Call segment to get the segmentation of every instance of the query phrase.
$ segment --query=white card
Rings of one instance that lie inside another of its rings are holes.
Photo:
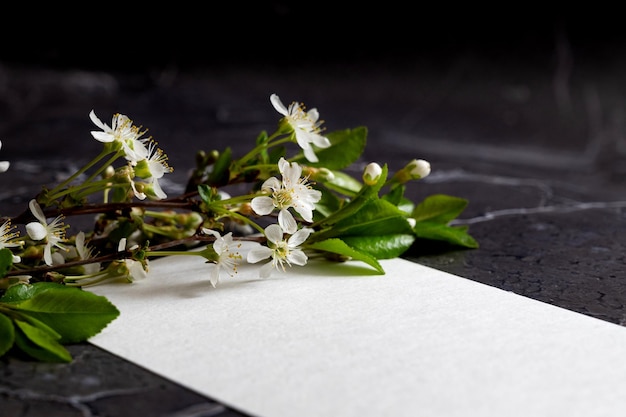
[[[121,316],[89,341],[100,347],[215,400],[252,415],[264,417],[431,416],[591,416],[624,415],[626,405],[626,328],[618,326],[401,259],[381,261],[387,274],[377,276],[370,267],[356,261],[340,264],[311,261],[306,267],[293,266],[266,279],[257,278],[258,268],[244,266],[235,278],[224,277],[216,289],[209,282],[209,267],[201,257],[180,256],[152,261],[148,278],[135,284],[109,284],[89,289],[108,298],[121,310]]]

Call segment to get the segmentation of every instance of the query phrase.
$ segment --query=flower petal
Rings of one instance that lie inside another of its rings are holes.
[[[108,130],[108,126],[101,121],[95,114],[94,110],[90,110],[92,111],[89,114],[89,116],[91,120],[95,125],[104,130]]]
[[[278,112],[284,116],[288,115],[288,113],[287,109],[284,105],[280,99],[276,94],[272,94],[270,97],[270,101],[273,106],[277,112]]]
[[[281,188],[281,182],[275,177],[270,177],[263,183],[262,188],[261,186],[262,191],[267,192],[274,191]]]
[[[269,248],[265,246],[259,246],[250,250],[247,255],[247,262],[251,263],[255,263],[268,258],[272,255],[273,251]]]
[[[53,264],[51,250],[51,245],[47,244],[44,248],[44,261],[48,266],[52,266]]]
[[[294,185],[298,183],[302,172],[302,168],[295,162],[294,162],[289,165],[285,166],[281,171],[283,178],[283,182],[284,182],[290,185]]]
[[[261,267],[259,272],[259,276],[262,278],[268,278],[271,274],[274,268],[274,266],[273,262],[268,262]]]
[[[315,134],[311,134],[311,142],[317,146],[321,148],[327,148],[331,146],[331,143],[329,139],[323,136]]]
[[[272,224],[265,228],[265,235],[267,239],[271,242],[276,244],[277,243],[282,241],[284,232],[280,225],[276,224]]]
[[[29,203],[29,207],[33,215],[43,224],[47,224],[46,218],[40,206],[35,199],[31,199]]]
[[[114,138],[111,134],[103,132],[97,131],[91,131],[92,136],[97,140],[104,143],[113,142]]]
[[[213,265],[213,268],[210,273],[209,278],[210,278],[210,282],[214,288],[216,287],[219,282],[219,269],[218,265]]]
[[[45,239],[47,235],[47,231],[46,227],[39,222],[31,222],[26,225],[26,229],[27,233],[32,240],[39,241]]]
[[[294,207],[294,209],[301,215],[304,220],[308,222],[312,222],[313,218],[313,214],[311,205],[305,204],[300,204]],[[279,222],[280,220],[280,215],[279,217]],[[287,232],[290,233],[294,233],[292,232]]]
[[[278,218],[278,222],[283,231],[286,233],[292,234],[296,232],[297,228],[297,223],[290,211],[286,209],[282,209],[279,213]],[[282,234],[281,237],[282,239]]]
[[[265,196],[259,196],[251,199],[251,206],[255,213],[259,215],[267,215],[271,213],[274,209],[273,199],[269,197]]]
[[[305,158],[310,162],[318,162],[319,160],[316,155],[313,149],[309,144],[309,143],[304,144],[306,145],[301,145]]]
[[[287,254],[287,259],[290,263],[295,264],[301,266],[306,265],[308,258],[306,254],[301,250],[297,249],[293,250],[292,249],[288,255]]]
[[[288,245],[290,248],[294,248],[298,246],[304,242],[310,235],[314,230],[310,228],[302,228],[295,233],[291,236],[289,237],[288,241]]]

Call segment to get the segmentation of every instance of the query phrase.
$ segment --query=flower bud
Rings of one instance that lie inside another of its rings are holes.
[[[115,168],[111,165],[109,165],[102,174],[102,178],[105,179],[112,178],[115,174]]]
[[[303,175],[314,181],[332,181],[335,176],[333,172],[327,168],[323,167],[303,167]]]
[[[430,163],[422,159],[414,159],[401,169],[396,172],[393,176],[391,182],[393,184],[392,187],[400,184],[404,184],[409,181],[414,180],[418,180],[423,178],[429,175],[431,170]]]
[[[370,186],[374,185],[379,180],[382,173],[382,167],[377,163],[373,162],[368,164],[365,169],[363,173],[363,179],[364,183]]]
[[[412,179],[420,179],[425,177],[429,175],[431,171],[431,167],[429,162],[425,160],[421,159],[414,159],[406,166]]]

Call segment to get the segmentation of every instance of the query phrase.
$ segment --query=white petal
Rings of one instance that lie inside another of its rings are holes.
[[[92,136],[97,140],[104,143],[113,142],[114,138],[111,134],[103,132],[97,131],[91,131]]]
[[[89,116],[93,123],[97,126],[104,130],[108,130],[108,126],[101,121],[95,114],[94,110],[90,110],[92,111],[89,114]]]
[[[216,265],[214,265],[212,271],[211,269],[210,278],[210,282],[214,288],[216,287],[219,282],[219,267]]]
[[[259,276],[262,278],[268,278],[271,274],[274,268],[274,266],[272,262],[268,262],[261,267],[259,272]]]
[[[307,146],[306,147],[302,147],[303,149],[305,158],[310,162],[317,162],[319,161],[314,151],[311,146],[307,144]]]
[[[216,239],[216,240],[213,244],[213,248],[218,255],[220,256],[226,251],[228,251],[229,247],[229,246],[223,238],[220,237]]]
[[[269,248],[265,246],[260,246],[250,250],[247,255],[247,262],[251,263],[255,263],[268,258],[272,255],[273,251]]]
[[[167,194],[163,191],[157,179],[156,178],[152,178],[152,187],[155,194],[157,198],[162,200],[163,199],[167,198]]]
[[[291,250],[288,256],[287,255],[287,259],[290,263],[295,264],[301,266],[306,265],[308,259],[307,255],[301,250],[297,249],[295,250]]]
[[[294,248],[298,246],[304,242],[314,230],[310,228],[303,228],[299,230],[288,239],[288,245],[290,248]]]
[[[40,206],[35,199],[31,199],[29,203],[29,207],[33,215],[43,224],[47,224],[46,218]]]
[[[302,172],[302,168],[294,161],[292,164],[285,167],[282,173],[283,177],[283,182],[286,182],[290,184],[297,184],[300,178]]]
[[[129,259],[125,260],[127,266],[129,270],[131,281],[134,281],[144,279],[147,277],[147,272],[144,268],[141,262]]]
[[[274,206],[272,198],[265,196],[261,196],[251,199],[251,206],[255,213],[259,215],[268,215],[274,210]]]
[[[126,249],[126,245],[127,239],[122,237],[118,243],[118,252],[121,252],[125,250]]]
[[[264,192],[274,191],[281,188],[281,182],[275,177],[269,177],[263,184],[261,188]]]
[[[85,248],[84,244],[85,238],[85,233],[81,230],[76,236],[75,242],[76,248],[76,250],[78,254],[80,259],[85,259]]]
[[[307,117],[314,123],[318,121],[319,117],[319,113],[317,109],[315,108],[311,108],[307,113]]]
[[[55,252],[51,254],[51,260],[53,265],[61,265],[65,263],[65,259],[61,253],[59,252]]]
[[[6,161],[0,161],[0,173],[5,172],[9,169],[10,165],[10,162]]]
[[[217,231],[210,229],[206,228],[202,228],[202,232],[206,234],[209,234],[219,239],[220,235]]]
[[[321,148],[327,148],[331,146],[331,143],[329,139],[323,136],[314,134],[311,137],[313,144]]]
[[[276,111],[285,116],[288,114],[287,109],[283,104],[279,97],[276,94],[272,94],[270,97],[271,104],[272,104]]]
[[[51,246],[52,245],[48,244],[44,247],[44,260],[46,264],[50,266],[53,265],[52,258],[51,250]]]
[[[322,196],[322,192],[318,190],[312,188],[308,189],[304,193],[306,196],[305,201],[310,202],[312,206],[316,203],[320,201]]]
[[[27,233],[32,240],[38,241],[43,240],[47,235],[47,229],[41,223],[37,222],[31,222],[26,225],[26,229]]]
[[[313,215],[311,206],[307,204],[300,204],[302,205],[294,206],[294,207],[297,212],[301,215],[304,220],[308,222],[312,222],[312,217]],[[290,233],[294,233],[292,232],[287,232]],[[280,216],[279,219],[280,221]]]
[[[282,176],[283,174],[284,176],[284,172],[287,167],[289,167],[289,162],[283,157],[281,157],[278,163],[279,170]]]
[[[278,222],[283,231],[287,233],[292,234],[296,232],[297,228],[297,223],[294,218],[292,214],[286,209],[282,209],[279,213],[278,218]],[[282,240],[282,234],[281,237]]]
[[[265,235],[268,240],[273,243],[277,243],[282,241],[284,232],[280,225],[276,224],[272,224],[265,228]]]

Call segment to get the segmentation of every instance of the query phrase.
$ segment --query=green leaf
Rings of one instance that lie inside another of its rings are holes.
[[[212,185],[217,186],[222,186],[228,184],[230,175],[230,170],[229,170],[232,159],[232,152],[230,147],[228,147],[222,152],[221,152],[218,158],[213,165],[213,168],[211,172],[208,177],[207,182]]]
[[[404,197],[404,193],[406,188],[404,185],[400,185],[393,188],[388,194],[381,196],[381,199],[388,201],[396,206],[403,212],[410,216],[416,206],[412,201]]]
[[[388,234],[377,236],[342,236],[342,239],[351,247],[361,252],[365,252],[374,256],[378,259],[390,259],[398,257],[408,250],[415,240],[415,235],[411,234]]]
[[[394,205],[382,199],[372,199],[362,206],[360,210],[336,223],[330,228],[312,234],[309,238],[310,243],[331,238],[340,238],[353,248],[361,252],[365,252],[378,259],[387,259],[399,256],[410,247],[415,239],[414,233],[404,213]]]
[[[377,183],[370,185],[364,184],[358,194],[344,206],[327,217],[314,224],[313,227],[320,226],[323,228],[330,226],[340,221],[353,215],[372,199],[378,199],[378,193],[386,181],[388,170],[386,163],[382,168],[382,172]]]
[[[402,200],[403,199],[406,188],[406,186],[402,184],[395,187],[390,190],[386,195],[380,197],[383,199],[397,206]]]
[[[478,248],[479,246],[478,242],[471,236],[467,232],[467,226],[450,226],[432,222],[419,222],[414,228],[414,232],[418,238],[443,241],[456,245],[469,248]]]
[[[206,184],[199,184],[197,188],[199,196],[203,202],[209,205],[213,202],[218,199],[219,195],[215,187],[212,187]]]
[[[332,171],[333,174],[332,179],[323,181],[323,185],[329,189],[346,196],[354,197],[361,189],[363,187],[363,183],[348,174],[341,171]]]
[[[15,320],[14,322],[18,330],[15,333],[15,345],[20,349],[30,356],[41,361],[50,362],[69,362],[73,359],[70,354],[59,342],[59,336],[55,336],[48,331],[32,325],[22,320]]]
[[[339,209],[343,203],[343,201],[325,187],[318,184],[315,188],[322,192],[321,198],[315,205],[315,210],[313,213],[314,217],[314,221],[320,221],[327,217]]]
[[[0,277],[4,277],[11,267],[13,263],[13,255],[10,249],[6,248],[2,248],[1,250],[0,248]]]
[[[458,216],[466,207],[468,203],[468,200],[462,198],[441,194],[436,194],[425,198],[422,202],[415,207],[411,216],[418,222],[427,221],[444,224],[447,224]]]
[[[13,345],[15,338],[15,333],[14,326],[11,319],[4,314],[0,313],[0,357],[4,355]]]
[[[14,301],[15,294],[5,294],[13,304],[13,309],[43,322],[61,335],[60,343],[70,343],[84,341],[98,333],[112,321],[119,316],[119,310],[104,297],[73,287],[68,287],[60,284],[48,283],[37,283],[32,285],[30,290],[25,290],[30,297],[24,299],[24,293],[20,290],[17,295],[21,300]]]
[[[340,239],[333,238],[307,245],[307,248],[328,252],[341,255],[356,260],[361,261],[371,266],[381,274],[386,273],[379,262],[373,257],[366,253],[356,250],[348,245]]]
[[[0,302],[7,303],[15,303],[26,300],[34,295],[35,293],[44,289],[51,285],[59,285],[57,284],[47,283],[39,283],[31,285],[26,284],[20,285],[15,285],[8,288],[2,297],[0,297]]]
[[[371,199],[361,206],[359,210],[335,223],[332,228],[319,232],[317,236],[324,235],[330,237],[334,237],[338,235],[352,235],[361,236],[402,233],[412,234],[412,229],[404,213],[394,205],[382,199]],[[308,239],[316,238],[316,234],[314,234]]]
[[[332,132],[325,136],[332,142],[330,147],[323,149],[314,147],[319,162],[315,163],[309,162],[305,160],[302,154],[293,160],[312,166],[319,167],[325,167],[331,170],[340,170],[349,166],[358,160],[364,151],[367,139],[367,127],[358,127],[356,128]]]

